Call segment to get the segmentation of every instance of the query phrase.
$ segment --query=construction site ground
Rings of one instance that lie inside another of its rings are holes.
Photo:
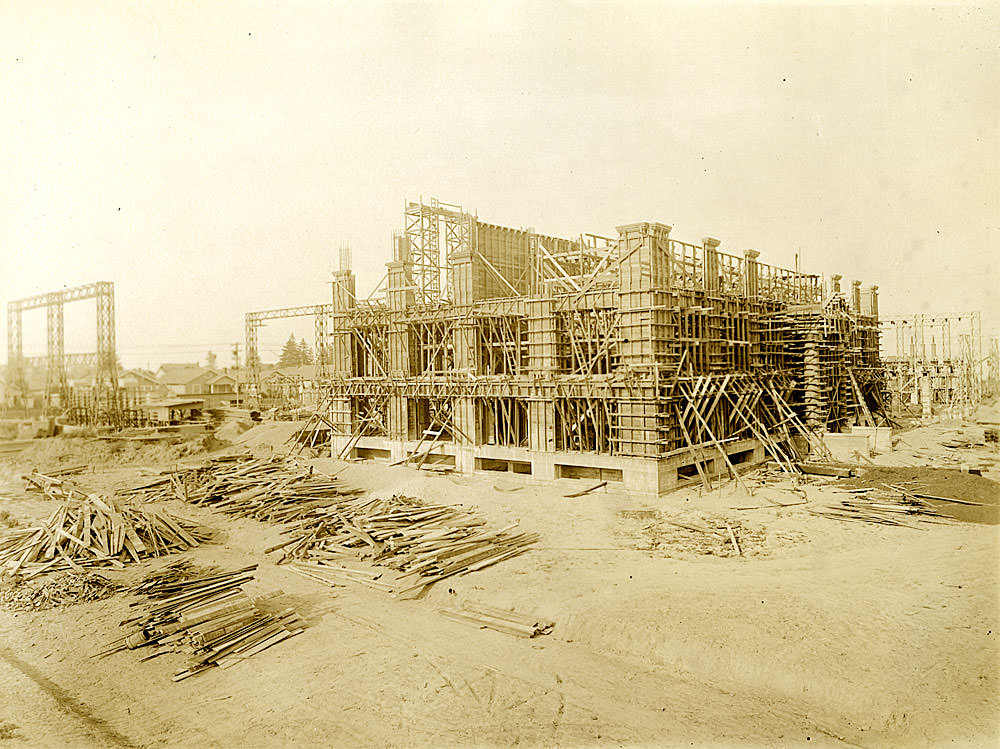
[[[178,501],[164,502],[171,512],[218,528],[219,538],[184,555],[198,563],[235,567],[259,563],[253,591],[277,592],[309,622],[306,632],[235,666],[174,683],[170,678],[184,663],[180,654],[141,661],[138,650],[92,658],[117,636],[131,599],[126,595],[39,612],[0,611],[0,742],[7,746],[365,746],[804,745],[915,746],[957,741],[970,746],[998,744],[998,548],[997,514],[984,509],[968,521],[897,527],[819,517],[812,510],[844,496],[838,479],[762,481],[758,473],[746,477],[752,496],[729,481],[706,493],[697,483],[659,499],[631,497],[612,485],[572,499],[565,496],[591,485],[577,479],[537,485],[511,474],[440,475],[408,468],[316,458],[312,465],[378,496],[397,493],[474,508],[497,527],[516,522],[543,538],[531,552],[475,573],[440,582],[419,598],[399,599],[362,585],[331,588],[294,574],[263,550],[281,541],[281,527],[235,519]],[[74,480],[97,491],[128,486],[179,461],[190,463],[204,457],[158,447],[90,461],[86,440],[40,440],[0,463],[0,523],[28,525],[52,513],[53,501],[24,490],[19,473],[77,463],[93,464]],[[957,485],[982,505],[998,505],[996,445],[981,446],[984,426],[972,422],[933,424],[904,432],[896,450],[870,459],[935,484],[935,494]],[[526,640],[444,618],[438,609],[469,599],[538,615],[557,623],[551,635]],[[280,451],[295,423],[265,423],[240,436],[231,450]],[[114,580],[133,580],[173,559],[167,557],[105,574]],[[690,528],[733,528],[743,540],[739,553],[723,538]],[[982,469],[984,479],[961,472],[962,466]],[[884,481],[876,475],[839,481]]]

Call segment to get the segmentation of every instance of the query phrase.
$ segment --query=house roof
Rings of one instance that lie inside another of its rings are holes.
[[[134,377],[138,379],[144,379],[156,383],[160,382],[157,379],[155,374],[147,370],[139,368],[124,370],[121,374],[121,378]]]
[[[199,364],[171,363],[165,363],[160,366],[157,372],[157,377],[162,383],[173,385],[183,385],[198,377],[204,371]]]

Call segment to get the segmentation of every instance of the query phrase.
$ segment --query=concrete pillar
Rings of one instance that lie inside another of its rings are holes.
[[[349,270],[333,271],[332,294],[332,304],[334,312],[341,312],[352,309],[356,306],[356,278],[353,272]]]
[[[561,367],[558,358],[558,333],[551,299],[533,299],[526,302],[528,333],[527,337],[528,349],[528,367],[531,374],[549,376],[557,373]]]
[[[329,321],[331,327],[328,334],[327,366],[331,376],[344,378],[353,376],[355,370],[350,343],[350,320],[346,314],[356,306],[355,291],[356,280],[352,271],[334,271],[332,286],[332,306],[333,312]]]
[[[619,275],[620,291],[624,293],[657,289],[667,289],[671,286],[672,272],[672,258],[669,247],[669,234],[672,227],[654,222],[641,222],[617,227],[619,237],[617,249],[620,262],[620,271]]]
[[[841,293],[841,281],[843,277],[841,274],[833,274],[831,277],[832,292],[837,294]]]
[[[454,397],[453,406],[453,421],[457,431],[456,442],[474,445],[481,443],[481,437],[477,425],[477,417],[474,398],[466,396]]]
[[[552,400],[529,400],[528,404],[529,426],[529,449],[538,452],[555,452],[555,409]]]
[[[453,328],[452,339],[455,362],[455,371],[459,373],[474,376],[480,371],[480,350],[481,342],[478,328],[473,319],[465,315],[464,322],[457,323]],[[454,302],[455,306],[466,306],[474,303],[473,272],[473,257],[469,250],[458,252],[453,258],[452,263]]]
[[[719,268],[718,247],[721,241],[715,238],[708,237],[703,239],[703,287],[707,294],[718,294],[720,287],[720,275]]]
[[[456,253],[452,258],[453,300],[454,304],[460,306],[471,304],[476,301],[475,297],[473,275],[473,257],[470,250],[463,250]]]
[[[878,318],[878,306],[877,295],[878,285],[873,285],[862,289],[860,296],[860,301],[861,313],[866,316]]]
[[[667,309],[651,309],[659,303],[653,298],[656,291],[665,294],[671,290],[673,277],[672,258],[669,242],[670,226],[651,222],[641,222],[617,227],[619,237],[617,250],[620,261],[619,282],[619,301],[620,315],[618,325],[619,350],[622,364],[627,367],[648,369],[657,366],[657,356],[667,357],[667,353],[654,351],[654,336],[657,326],[657,316],[668,315]]]
[[[390,315],[388,334],[389,349],[388,356],[389,375],[396,381],[405,380],[412,376],[414,367],[413,361],[414,355],[409,324],[404,319],[407,309],[415,305],[415,288],[412,281],[412,264],[408,259],[407,241],[405,237],[397,237],[395,245],[395,260],[386,264],[388,271],[387,298]],[[408,399],[397,392],[388,399],[387,416],[389,437],[401,441],[409,437],[409,420]]]
[[[852,310],[856,315],[861,313],[861,280],[852,280],[851,305]]]
[[[804,420],[807,427],[822,431],[825,425],[824,412],[825,414],[824,402],[820,372],[820,359],[818,343],[815,337],[811,333],[804,343],[803,379],[804,389]]]
[[[745,294],[748,298],[753,299],[757,297],[759,292],[759,269],[758,260],[760,253],[754,250],[744,250],[744,279]]]

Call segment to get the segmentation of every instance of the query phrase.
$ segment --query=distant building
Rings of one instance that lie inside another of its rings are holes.
[[[205,409],[205,403],[203,399],[197,398],[169,398],[140,405],[139,410],[144,413],[147,421],[152,425],[167,425],[201,416]]]
[[[156,375],[151,371],[140,368],[124,370],[119,376],[119,388],[127,394],[135,403],[145,403],[166,397],[169,391],[166,385],[157,379]]]
[[[265,374],[261,380],[262,394],[268,399],[296,405],[304,405],[314,401],[318,382],[318,367],[314,364],[288,367],[278,367]]]

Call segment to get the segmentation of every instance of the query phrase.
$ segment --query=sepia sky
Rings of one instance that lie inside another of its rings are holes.
[[[615,234],[615,225],[642,220],[667,222],[682,241],[719,237],[724,251],[761,250],[763,262],[790,267],[798,250],[804,270],[879,284],[882,313],[984,311],[984,333],[995,335],[1000,325],[996,288],[1000,287],[1000,27],[996,5],[768,4],[369,2],[0,2],[0,316],[11,299],[99,280],[116,282],[118,348],[127,367],[203,359],[210,348],[227,365],[246,311],[326,302],[340,244],[349,243],[363,293],[381,279],[406,200],[433,197],[476,211],[482,220],[556,235]],[[66,309],[67,351],[93,351],[93,306],[78,302]],[[276,322],[262,330],[263,359],[272,360],[290,331],[311,339],[311,323]],[[25,355],[45,353],[44,310],[25,314]]]

